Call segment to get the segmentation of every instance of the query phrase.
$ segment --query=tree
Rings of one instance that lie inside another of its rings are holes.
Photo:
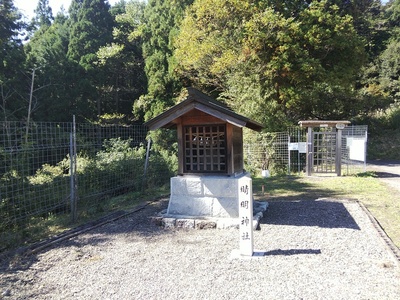
[[[258,120],[273,129],[289,123],[295,123],[302,118],[328,118],[332,116],[347,116],[350,111],[342,109],[347,101],[346,95],[352,96],[356,77],[364,60],[364,51],[362,42],[353,28],[352,17],[339,15],[337,6],[331,5],[326,1],[313,2],[293,17],[288,17],[262,2],[247,1],[221,0],[204,0],[194,2],[182,24],[180,34],[177,40],[175,56],[179,63],[179,72],[184,78],[188,78],[198,85],[216,89],[221,92],[220,97],[230,104],[234,109]],[[320,109],[327,106],[322,103],[329,104],[334,103],[337,108],[333,111]],[[320,96],[329,91],[329,98],[320,99]]]
[[[380,64],[380,79],[381,85],[385,92],[389,94],[390,103],[400,102],[400,0],[394,0],[389,3],[386,12],[390,30],[390,35],[391,35],[386,48],[381,54],[379,58]]]
[[[194,0],[149,0],[144,12],[144,17],[145,23],[141,28],[140,33],[143,39],[143,54],[145,61],[145,70],[148,84],[147,93],[135,102],[134,111],[137,118],[147,120],[157,115],[174,104],[174,100],[179,94],[181,87],[179,80],[174,75],[175,64],[173,55],[174,47],[174,40],[178,32],[180,23],[183,18],[185,8],[191,4]]]
[[[400,39],[393,39],[388,45],[386,49],[380,57],[381,61],[381,68],[380,77],[382,86],[385,91],[389,94],[391,99],[390,103],[396,102],[400,102]]]
[[[21,71],[23,68],[23,64],[25,59],[22,42],[19,35],[24,26],[23,22],[21,20],[21,15],[15,7],[12,0],[0,0],[0,56],[0,108],[2,112],[1,119],[6,120],[14,119],[18,118],[18,113],[23,105],[23,98],[21,94],[22,87],[21,84]]]
[[[385,7],[385,11],[384,11],[387,21],[388,25],[387,25],[390,37],[392,37],[392,41],[394,39],[399,39],[400,35],[400,0],[391,0]]]
[[[59,13],[56,17],[53,23],[49,26],[42,26],[34,34],[28,43],[25,44],[25,51],[27,55],[27,66],[29,70],[36,69],[35,82],[35,89],[34,98],[37,104],[34,108],[33,112],[33,116],[36,120],[47,121],[70,121],[73,114],[77,112],[73,89],[74,84],[68,71],[75,65],[67,60],[67,54],[69,38],[68,18],[63,13]]]
[[[69,72],[73,73],[75,83],[73,87],[76,101],[78,106],[79,116],[94,120],[104,112],[103,104],[104,100],[103,96],[97,88],[98,86],[102,86],[105,79],[105,74],[96,68],[97,58],[97,51],[102,47],[112,42],[112,30],[114,21],[109,11],[110,7],[108,3],[103,0],[74,0],[71,4],[70,11],[71,19],[70,26],[71,28],[67,56],[68,59],[75,64]]]
[[[113,31],[113,42],[107,46],[101,47],[97,54],[99,62],[96,66],[106,74],[106,79],[103,86],[101,86],[102,92],[109,99],[107,108],[104,110],[109,114],[115,114],[127,116],[132,120],[132,108],[134,99],[136,99],[146,91],[146,77],[144,71],[144,62],[142,54],[142,39],[137,33],[139,27],[143,25],[143,16],[145,5],[142,1],[133,1],[126,3],[122,1],[111,10],[115,15],[116,24]]]
[[[52,9],[49,5],[49,0],[39,0],[37,7],[34,11],[35,15],[34,19],[33,17],[33,22],[36,26],[40,27],[45,26],[50,26],[54,18],[52,13]]]
[[[68,58],[78,63],[87,70],[93,68],[93,63],[97,58],[95,54],[101,46],[111,42],[112,38],[113,19],[109,11],[110,7],[108,3],[103,0],[82,0],[75,0],[76,3],[81,3],[77,12],[76,21],[74,21],[75,17],[71,18],[72,22],[71,27],[70,40],[68,50]]]

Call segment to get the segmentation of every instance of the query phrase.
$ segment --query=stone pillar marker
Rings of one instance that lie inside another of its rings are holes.
[[[239,210],[239,237],[240,241],[239,250],[241,256],[253,256],[253,206],[252,183],[252,179],[248,177],[244,177],[239,180],[238,188]]]

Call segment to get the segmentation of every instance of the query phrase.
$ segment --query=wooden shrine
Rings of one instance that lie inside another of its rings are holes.
[[[146,123],[150,130],[155,130],[161,128],[176,128],[178,139],[178,176],[171,178],[171,194],[166,217],[171,218],[201,218],[205,217],[222,218],[238,218],[238,189],[239,179],[245,176],[250,177],[244,170],[243,163],[243,127],[258,131],[262,129],[262,125],[232,111],[228,107],[194,88],[188,88],[188,95],[186,99]]]
[[[233,175],[243,173],[243,133],[242,128],[247,127],[254,130],[259,131],[264,127],[262,125],[245,117],[235,113],[224,105],[201,92],[193,88],[188,88],[188,96],[185,100],[163,113],[144,124],[151,130],[161,128],[176,128],[178,137],[178,158],[179,164],[178,175],[191,174]]]

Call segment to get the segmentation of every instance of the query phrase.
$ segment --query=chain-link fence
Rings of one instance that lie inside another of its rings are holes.
[[[144,193],[150,189],[168,184],[173,171],[167,160],[173,160],[169,154],[157,153],[148,154],[147,130],[143,125],[129,126],[102,126],[90,124],[56,123],[31,123],[27,130],[26,124],[17,122],[1,122],[0,127],[0,233],[11,229],[24,227],[35,218],[45,218],[52,214],[72,213],[74,219],[83,214],[104,209],[102,205],[107,199],[130,192]]]

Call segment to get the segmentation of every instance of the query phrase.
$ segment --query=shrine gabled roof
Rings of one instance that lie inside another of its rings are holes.
[[[238,127],[246,127],[259,132],[263,127],[263,125],[244,116],[237,114],[222,103],[210,97],[194,88],[187,88],[188,92],[188,95],[186,99],[164,112],[145,123],[144,125],[148,126],[150,130],[155,130],[159,128],[171,128],[177,125],[174,121],[192,110],[196,109]]]

